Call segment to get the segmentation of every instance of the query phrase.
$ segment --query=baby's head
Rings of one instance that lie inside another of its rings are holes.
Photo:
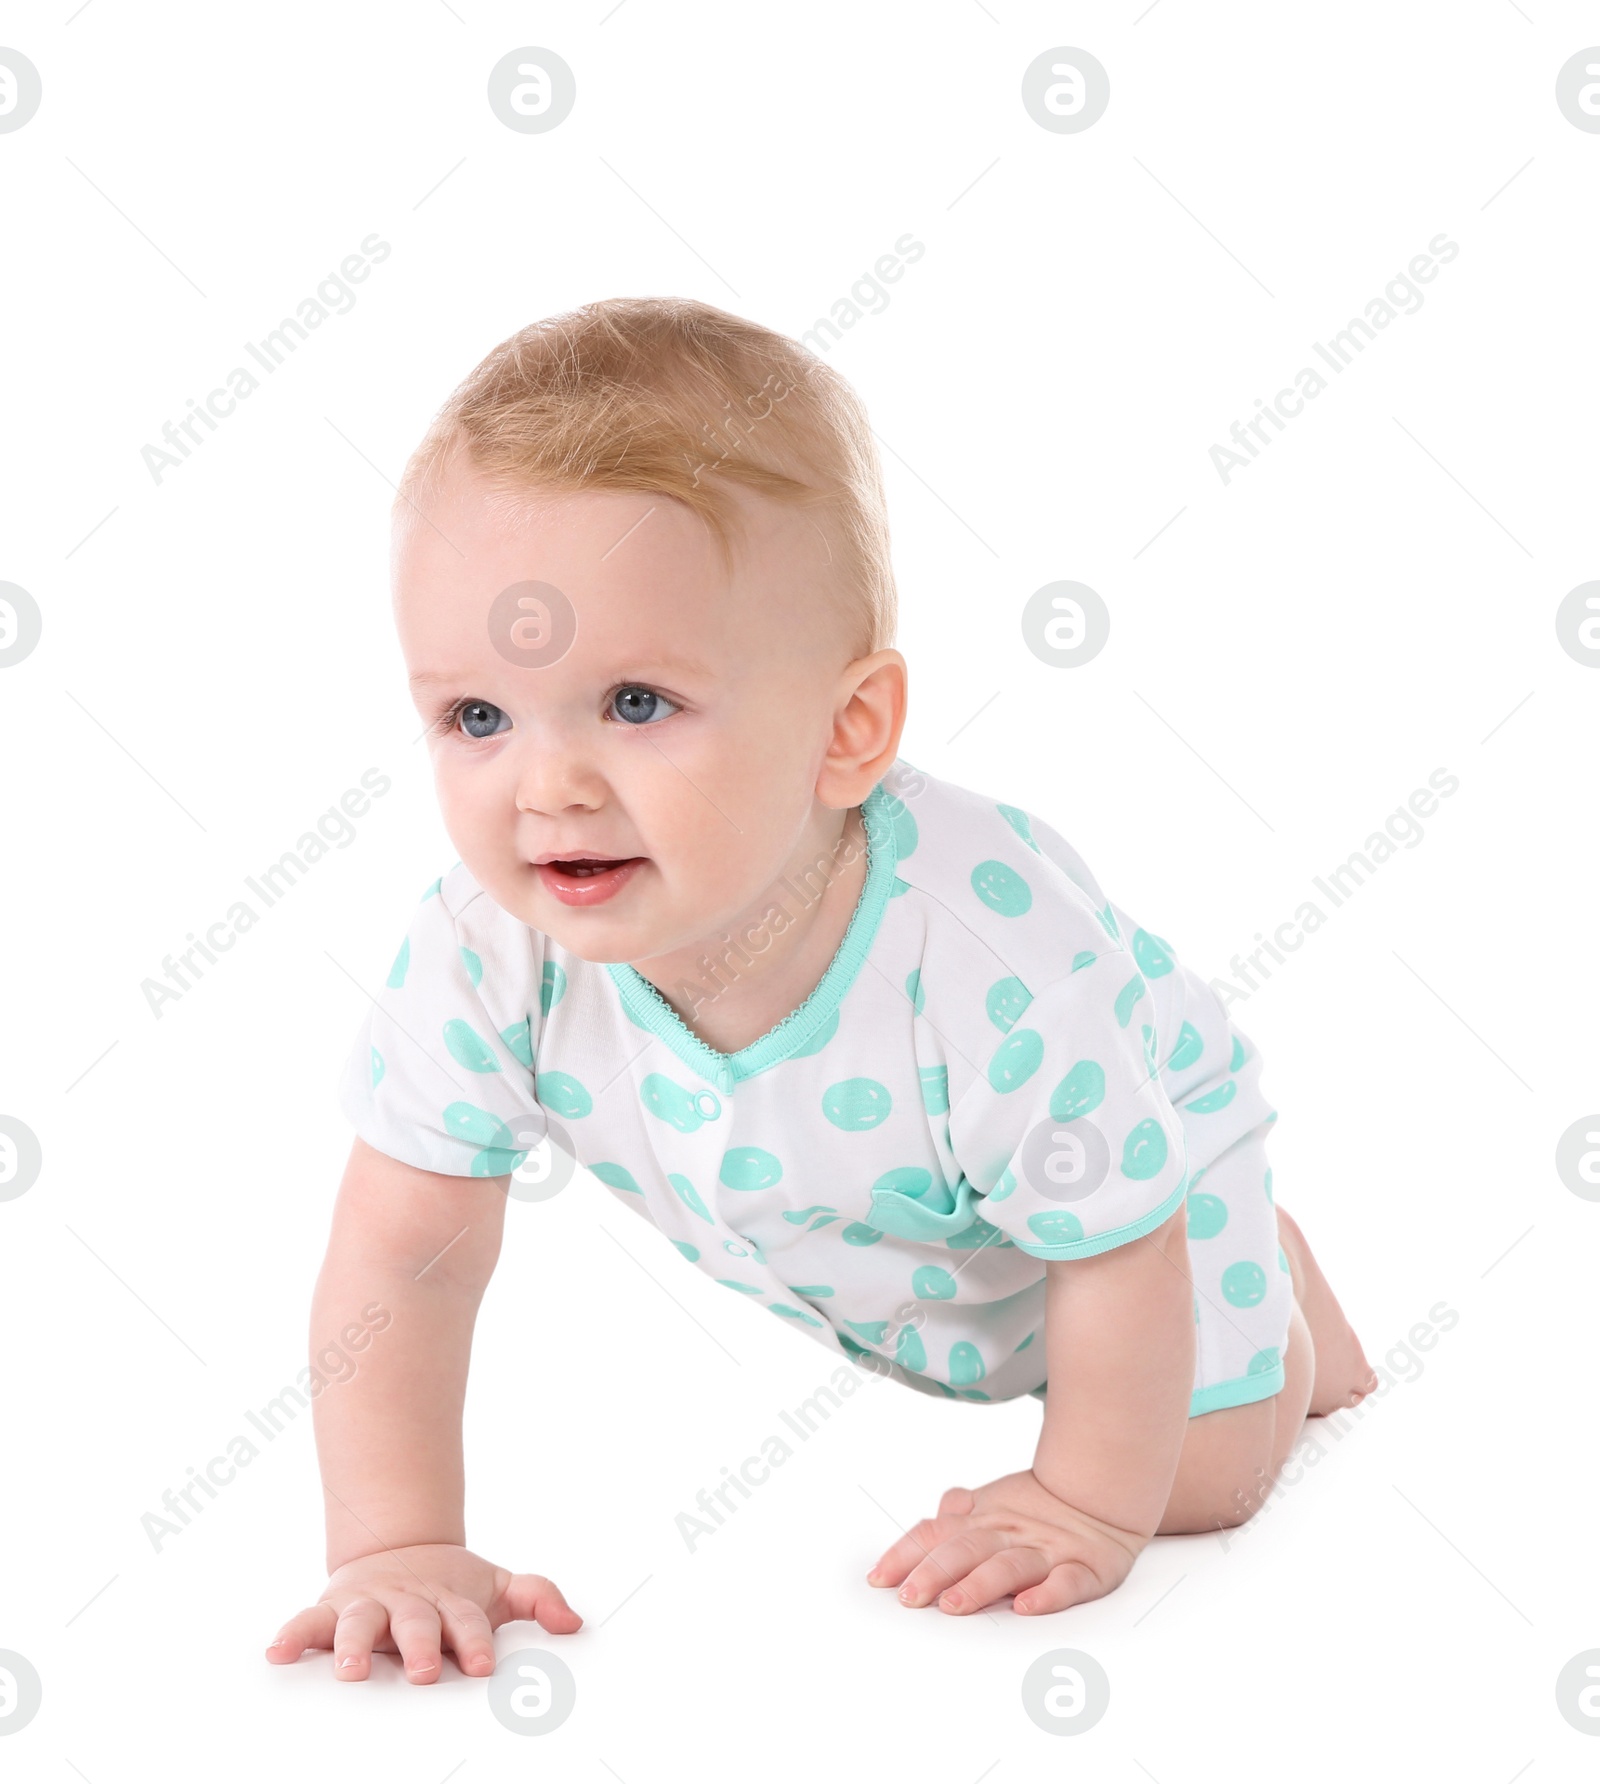
[[[877,454],[862,405],[839,375],[791,340],[700,302],[644,298],[601,301],[524,329],[496,348],[449,398],[406,468],[394,509],[394,607],[414,700],[427,724],[443,821],[465,867],[501,907],[590,961],[639,961],[690,947],[765,909],[766,894],[800,851],[825,854],[895,757],[905,713],[905,661],[892,647],[896,602]],[[550,856],[630,863],[603,873],[549,867]]]

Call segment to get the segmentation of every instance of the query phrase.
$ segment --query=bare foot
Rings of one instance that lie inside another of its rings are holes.
[[[1307,1416],[1325,1416],[1343,1408],[1353,1407],[1377,1386],[1377,1377],[1296,1221],[1280,1206],[1276,1211],[1281,1244],[1288,1259],[1296,1296],[1312,1336],[1315,1353],[1315,1372]]]

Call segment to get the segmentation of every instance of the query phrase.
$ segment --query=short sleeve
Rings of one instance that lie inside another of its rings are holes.
[[[339,1093],[342,1110],[363,1140],[380,1152],[425,1170],[451,1176],[494,1177],[511,1173],[546,1131],[545,1116],[533,1097],[533,1017],[516,989],[485,980],[485,956],[495,965],[496,951],[484,944],[469,947],[437,881],[417,906],[387,977],[365,1015],[345,1064]]]
[[[1139,926],[1119,905],[1113,907],[1118,927],[1149,994],[1136,1004],[1134,1013],[1142,1026],[1152,1027],[1163,1086],[1185,1130],[1192,1186],[1222,1153],[1248,1135],[1274,1121],[1277,1113],[1261,1087],[1262,1058],[1250,1039],[1229,1016],[1219,994],[1180,959],[1170,943]]]
[[[1185,1130],[1160,1079],[1154,1025],[1139,1018],[1150,1009],[1149,990],[1131,953],[1121,946],[1080,956],[1075,970],[1046,987],[1024,1007],[950,1115],[950,1145],[963,1174],[980,1198],[973,1207],[1018,1248],[1049,1261],[1089,1257],[1131,1241],[1159,1226],[1181,1206],[1188,1186]]]

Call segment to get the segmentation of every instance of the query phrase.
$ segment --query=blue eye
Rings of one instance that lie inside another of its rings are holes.
[[[612,697],[611,708],[615,716],[630,725],[643,726],[682,710],[664,696],[651,689],[638,684],[628,684],[618,690]]]
[[[444,716],[443,727],[447,731],[455,728],[458,721],[466,736],[484,738],[510,727],[509,716],[501,709],[491,703],[480,700],[462,700]]]

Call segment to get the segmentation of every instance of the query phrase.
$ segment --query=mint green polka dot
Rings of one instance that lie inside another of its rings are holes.
[[[822,1110],[827,1120],[839,1129],[849,1132],[865,1131],[877,1127],[888,1117],[892,1104],[890,1093],[884,1085],[871,1078],[857,1077],[834,1084],[823,1092]]]
[[[642,1190],[630,1172],[618,1164],[607,1162],[599,1162],[589,1167],[597,1178],[609,1187],[621,1191],[643,1195]]]
[[[1236,1035],[1234,1036],[1229,1071],[1237,1072],[1248,1056],[1241,1039]]]
[[[1022,840],[1038,854],[1039,846],[1032,835],[1029,815],[1024,811],[1011,805],[999,804],[996,809]]]
[[[836,1332],[836,1336],[841,1347],[849,1355],[856,1358],[865,1360],[874,1354],[864,1348],[846,1334]]]
[[[1266,1196],[1269,1203],[1273,1202],[1272,1181],[1272,1168],[1268,1167],[1266,1171],[1263,1184]]]
[[[988,1193],[986,1200],[991,1203],[999,1201],[1010,1195],[1017,1186],[1017,1180],[1011,1168],[1007,1166],[993,1187]]]
[[[558,1071],[546,1071],[538,1075],[536,1082],[536,1093],[542,1105],[560,1117],[572,1119],[582,1118],[592,1112],[593,1104],[589,1093],[576,1078]]]
[[[443,1025],[442,1033],[445,1044],[452,1057],[466,1069],[479,1073],[501,1072],[500,1064],[486,1041],[465,1021],[459,1018],[452,1018]]]
[[[1175,1071],[1185,1070],[1199,1059],[1203,1051],[1203,1039],[1193,1024],[1185,1020],[1181,1026],[1177,1043],[1167,1062],[1168,1069]]]
[[[889,897],[893,898],[901,896],[910,890],[909,883],[896,875],[891,882]]]
[[[897,859],[902,861],[909,857],[918,846],[919,836],[918,828],[910,811],[902,800],[889,794],[885,810],[891,821],[896,855]]]
[[[1224,1298],[1232,1305],[1242,1308],[1256,1306],[1266,1295],[1266,1278],[1261,1266],[1253,1261],[1241,1261],[1231,1265],[1221,1274],[1221,1285]]]
[[[1080,1219],[1068,1210],[1053,1210],[1030,1215],[1027,1223],[1029,1230],[1040,1243],[1050,1246],[1078,1243],[1086,1236]]]
[[[496,1147],[483,1149],[472,1158],[469,1174],[476,1178],[490,1178],[505,1175],[516,1170],[527,1156],[526,1151],[510,1149],[506,1147]]]
[[[1123,987],[1117,996],[1114,1005],[1114,1010],[1119,1026],[1126,1027],[1131,1017],[1135,1003],[1146,994],[1146,984],[1140,975],[1136,974]]]
[[[459,951],[470,981],[475,989],[481,982],[483,969],[480,957],[471,949],[461,945]]]
[[[410,956],[409,935],[402,942],[392,964],[386,983],[387,988],[398,989],[403,987]]]
[[[783,1168],[778,1158],[770,1152],[756,1147],[732,1148],[724,1154],[719,1175],[722,1183],[732,1189],[740,1191],[754,1191],[766,1189],[777,1183],[783,1175]]]
[[[1281,1246],[1277,1250],[1278,1263],[1280,1268],[1283,1272],[1292,1274],[1288,1260]]]
[[[1017,917],[1027,912],[1033,903],[1031,889],[1021,875],[1004,862],[990,859],[979,863],[972,871],[970,882],[978,898],[989,908],[1004,916]]]
[[[921,969],[914,969],[905,979],[905,993],[912,1003],[914,1012],[920,1016],[924,1007],[925,997],[921,983]]]
[[[1083,950],[1075,954],[1072,964],[1072,971],[1077,971],[1092,965],[1099,957],[1095,952],[1087,950]]]
[[[848,1320],[844,1323],[870,1343],[882,1343],[887,1338],[888,1322],[883,1320],[870,1322],[857,1322]]]
[[[1145,1180],[1157,1175],[1166,1163],[1168,1150],[1166,1134],[1160,1123],[1153,1118],[1145,1118],[1129,1133],[1125,1141],[1121,1168],[1124,1175],[1136,1180]]]
[[[1049,1114],[1053,1120],[1069,1121],[1094,1109],[1103,1102],[1105,1094],[1105,1077],[1103,1069],[1096,1061],[1085,1059],[1078,1061],[1052,1092],[1049,1104]]]
[[[694,1132],[705,1123],[696,1106],[694,1096],[686,1089],[659,1073],[651,1072],[645,1077],[640,1086],[641,1101],[650,1112],[682,1133]]]
[[[840,1238],[845,1242],[854,1246],[863,1247],[879,1242],[884,1236],[881,1230],[860,1222],[853,1222],[841,1230]]]
[[[986,998],[986,1012],[990,1021],[1004,1033],[1010,1030],[1032,1001],[1031,994],[1021,980],[1013,975],[998,979],[989,989]]]
[[[941,1300],[953,1298],[958,1290],[954,1277],[942,1267],[934,1265],[923,1265],[913,1272],[911,1279],[912,1293],[919,1298]]]
[[[1039,1033],[1031,1028],[1014,1028],[1000,1044],[991,1057],[987,1073],[989,1085],[999,1093],[1009,1093],[1028,1081],[1037,1070],[1044,1057],[1044,1042]]]
[[[1136,964],[1142,973],[1149,978],[1161,977],[1173,971],[1175,963],[1168,945],[1159,938],[1141,928],[1136,930],[1130,944]]]
[[[985,1378],[986,1370],[981,1353],[975,1344],[964,1340],[952,1345],[949,1353],[948,1370],[950,1382],[957,1386],[968,1386]]]
[[[796,1308],[780,1303],[768,1303],[769,1311],[777,1315],[798,1320],[814,1327],[820,1327],[822,1322]]]
[[[1030,1346],[1038,1334],[1034,1332],[1030,1332],[1026,1338],[1014,1348],[1013,1354],[1024,1350]]]
[[[450,1104],[442,1111],[443,1126],[452,1136],[479,1147],[493,1148],[510,1139],[509,1131],[503,1121],[492,1113],[466,1101],[458,1101]]]
[[[800,1058],[814,1055],[822,1050],[836,1034],[839,1024],[839,1013],[837,1008],[831,1011],[812,1036],[793,1050],[790,1058]]]
[[[949,1112],[948,1081],[948,1068],[942,1065],[919,1068],[919,1081],[924,1109],[927,1114],[939,1114]]]
[[[698,1261],[701,1255],[699,1249],[689,1242],[675,1239],[671,1242],[689,1262],[693,1263]]]
[[[1141,1028],[1142,1048],[1149,1075],[1154,1076],[1156,1069],[1156,1039],[1154,1029],[1147,1024],[1142,1024]]]
[[[812,1285],[791,1285],[791,1292],[813,1299],[832,1297],[836,1291],[832,1286],[820,1284]]]
[[[716,1281],[721,1285],[742,1293],[753,1295],[759,1295],[763,1292],[759,1287],[733,1279],[719,1278]]]
[[[1185,1109],[1199,1113],[1215,1112],[1227,1106],[1234,1098],[1237,1088],[1236,1080],[1230,1078],[1216,1089],[1183,1105]]]
[[[523,1065],[531,1070],[534,1064],[534,1055],[529,1017],[525,1017],[500,1031],[500,1038],[510,1053]]]
[[[926,1352],[920,1336],[914,1326],[902,1326],[897,1342],[895,1359],[903,1368],[918,1374],[926,1369]]]
[[[385,1074],[386,1067],[382,1055],[375,1047],[369,1047],[370,1057],[371,1085],[375,1088]]]
[[[556,961],[546,961],[542,972],[540,992],[540,1003],[541,1013],[547,1016],[555,1005],[560,1002],[567,988],[567,976],[561,966]]]
[[[433,881],[426,889],[418,903],[424,902],[440,893],[442,889],[442,875]]]
[[[906,1166],[891,1169],[877,1178],[872,1187],[875,1192],[880,1190],[893,1192],[916,1199],[923,1199],[932,1186],[933,1180],[931,1173],[922,1167]]]
[[[712,1217],[695,1187],[687,1177],[677,1173],[668,1173],[668,1181],[686,1206],[699,1217],[708,1223],[712,1223]]]
[[[1215,1237],[1226,1226],[1228,1218],[1227,1205],[1215,1195],[1191,1193],[1187,1199],[1187,1238],[1201,1240]]]
[[[1014,1247],[1013,1242],[1004,1236],[999,1229],[980,1216],[974,1219],[970,1225],[946,1237],[944,1242],[947,1248],[954,1251],[979,1249],[987,1245],[993,1245],[999,1248]]]
[[[1111,904],[1108,900],[1107,905],[1095,914],[1110,937],[1115,940],[1121,941],[1121,934]]]
[[[1278,1367],[1280,1360],[1279,1348],[1274,1346],[1258,1351],[1252,1358],[1247,1367],[1247,1375],[1270,1373]]]

